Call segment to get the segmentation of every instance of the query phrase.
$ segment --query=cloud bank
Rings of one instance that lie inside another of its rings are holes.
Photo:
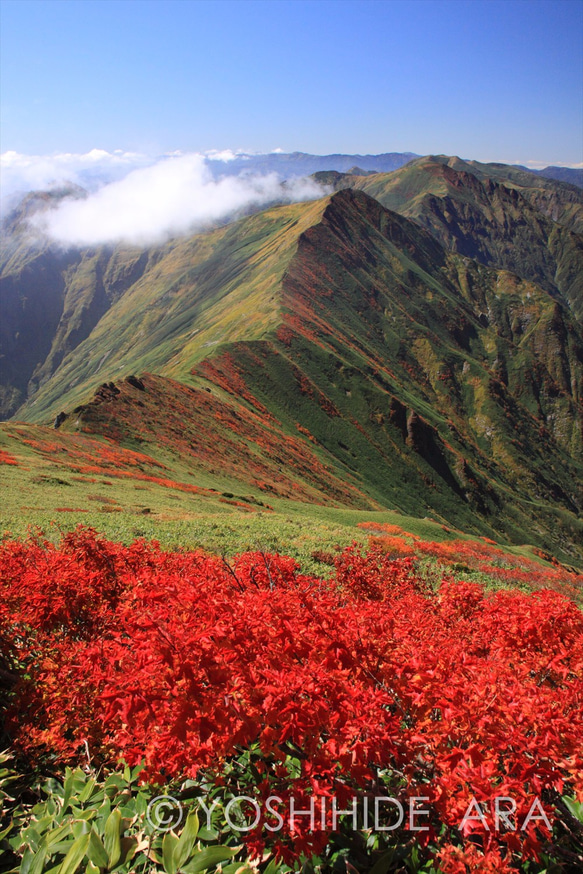
[[[94,149],[85,154],[63,153],[50,156],[21,154],[13,151],[8,151],[0,155],[0,164],[3,199],[11,198],[33,190],[50,190],[67,183],[74,183],[90,190],[95,189],[105,182],[109,182],[121,178],[134,169],[152,164],[153,160],[145,155],[120,150],[113,152],[98,149]]]
[[[32,190],[51,190],[69,183],[80,185],[89,192],[85,199],[64,199],[54,208],[35,215],[32,220],[36,228],[63,245],[87,246],[122,241],[138,245],[146,245],[195,231],[252,207],[262,206],[275,201],[298,201],[320,197],[327,192],[310,179],[294,179],[283,182],[276,174],[260,175],[247,173],[217,176],[217,162],[228,162],[241,155],[231,152],[215,152],[208,155],[175,153],[156,159],[133,153],[94,150],[85,155],[25,156],[9,151],[2,156],[3,195],[14,196]]]

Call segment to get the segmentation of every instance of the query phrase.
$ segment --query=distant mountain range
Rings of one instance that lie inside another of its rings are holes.
[[[208,163],[216,174],[238,175],[242,172],[259,173],[276,173],[285,179],[297,176],[307,176],[319,171],[330,170],[347,172],[356,168],[366,171],[379,172],[389,172],[397,169],[419,156],[413,153],[385,153],[377,155],[354,155],[336,154],[321,156],[298,152],[288,153],[275,152],[261,155],[248,154],[239,155],[228,161],[215,160]]]
[[[232,160],[210,160],[209,165],[216,175],[237,175],[242,172],[263,173],[274,172],[286,179],[295,176],[306,176],[317,172],[329,170],[345,173],[360,171],[379,173],[390,172],[421,156],[409,152],[401,153],[385,153],[377,155],[337,154],[321,156],[298,152],[289,153],[276,152],[260,155],[248,154],[238,155]],[[510,168],[524,171],[547,178],[583,187],[583,169],[552,166],[539,170],[531,170],[519,164]],[[510,165],[497,165],[489,164],[488,167],[507,167]]]
[[[32,246],[23,230],[27,212],[44,204],[28,200],[10,218],[1,275],[2,413],[32,422],[52,422],[58,414],[62,429],[77,429],[177,454],[206,475],[218,470],[268,495],[364,507],[395,507],[410,514],[429,515],[465,530],[540,545],[574,561],[583,561],[580,515],[583,507],[583,193],[577,187],[517,168],[440,156],[416,158],[396,170],[369,175],[366,156],[329,156],[330,162],[347,157],[349,174],[336,166],[312,171],[336,192],[316,201],[270,208],[208,232],[145,249],[123,246],[64,251],[46,242]]]
[[[553,166],[549,166],[541,170],[532,170],[530,171],[547,178],[553,179],[575,185],[579,187],[583,187],[583,169],[566,167]],[[526,167],[519,167],[519,169],[528,170]]]

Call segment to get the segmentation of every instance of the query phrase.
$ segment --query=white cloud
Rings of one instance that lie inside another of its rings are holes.
[[[2,176],[2,198],[33,190],[46,190],[68,182],[88,186],[95,180],[119,178],[135,168],[152,163],[152,158],[137,153],[118,150],[112,153],[99,149],[94,149],[84,154],[62,153],[48,156],[36,155],[26,155],[11,151],[0,154],[0,169]]]
[[[228,149],[224,150],[212,150],[205,153],[206,158],[213,161],[228,162],[232,161],[240,157],[245,157],[245,153]]]
[[[514,161],[513,164],[520,164],[533,170],[541,170],[551,166],[561,167],[575,169],[583,169],[583,163],[572,164],[561,162],[552,162],[536,160],[521,161]]]
[[[153,163],[130,170],[133,156],[122,152],[118,161],[126,161],[126,175],[104,185],[82,200],[64,200],[54,210],[36,215],[34,225],[64,245],[91,245],[124,241],[139,245],[145,245],[197,230],[214,221],[226,218],[250,206],[259,206],[275,201],[295,201],[320,197],[326,192],[311,179],[290,180],[284,184],[275,174],[265,175],[226,176],[214,179],[203,155],[193,154],[166,156]],[[91,161],[101,168],[106,161],[109,168],[117,156],[94,150],[83,157],[85,169]],[[25,166],[29,173],[34,166],[38,179],[46,172],[46,166],[33,161]],[[8,153],[6,164],[24,166],[12,153]],[[76,162],[61,161],[58,166],[74,167]]]

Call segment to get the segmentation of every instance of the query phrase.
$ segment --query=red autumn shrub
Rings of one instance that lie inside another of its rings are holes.
[[[426,798],[428,831],[416,833],[420,843],[432,845],[445,872],[478,862],[484,870],[506,870],[512,858],[537,858],[547,834],[539,816],[522,829],[496,829],[463,817],[475,802],[491,815],[499,796],[513,799],[517,823],[526,821],[534,800],[566,789],[583,799],[583,614],[572,601],[552,591],[484,593],[478,585],[447,580],[435,595],[417,579],[411,559],[392,560],[380,549],[347,548],[336,560],[336,577],[328,582],[300,574],[293,559],[260,553],[242,554],[232,563],[200,553],[164,553],[157,544],[138,542],[128,547],[106,541],[90,530],[78,529],[57,547],[38,539],[4,542],[0,547],[0,618],[4,635],[27,663],[28,678],[21,681],[9,727],[18,746],[31,752],[48,747],[65,761],[74,761],[82,744],[96,761],[112,765],[120,755],[132,764],[145,760],[147,777],[154,780],[197,774],[203,767],[220,776],[223,765],[244,748],[257,744],[261,754],[255,791],[263,798],[275,793],[284,799],[334,795],[342,806],[356,793],[369,792]],[[322,835],[310,835],[303,826],[291,836],[297,851],[321,845]],[[290,775],[286,762],[293,754],[297,771]]]

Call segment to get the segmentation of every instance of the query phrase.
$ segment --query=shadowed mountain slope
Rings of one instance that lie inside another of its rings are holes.
[[[277,326],[279,317],[276,292],[287,265],[296,248],[298,235],[320,217],[323,201],[269,210],[212,232],[170,242],[164,246],[143,251],[121,247],[77,252],[77,260],[60,269],[54,263],[60,257],[73,258],[72,251],[63,256],[56,250],[40,253],[23,272],[3,275],[3,303],[8,311],[16,309],[11,295],[20,305],[16,312],[22,325],[28,325],[31,308],[38,313],[38,321],[42,324],[43,303],[54,298],[56,329],[47,359],[35,371],[29,384],[30,399],[18,412],[18,417],[44,422],[63,404],[73,406],[92,393],[97,383],[125,373],[162,370],[169,375],[187,375],[196,362],[212,352],[217,345],[244,337],[250,340]],[[22,356],[29,354],[31,343],[24,343],[8,321],[3,327]],[[65,301],[59,322],[57,318],[59,294]],[[33,282],[39,287],[39,294],[30,303]],[[48,265],[52,265],[49,288],[42,283],[49,273]],[[75,346],[65,342],[77,330]]]
[[[394,173],[363,177],[345,177],[336,183],[337,187],[350,186],[364,190],[384,205],[414,220],[431,232],[445,248],[489,265],[510,270],[536,283],[568,304],[580,319],[583,313],[583,192],[575,187],[543,178],[526,171],[500,165],[487,165],[438,156],[416,160]]]
[[[90,333],[110,307],[141,275],[150,261],[150,252],[127,247],[90,249],[63,249],[51,243],[28,223],[36,213],[50,209],[63,198],[83,198],[87,193],[75,186],[48,192],[32,192],[3,220],[0,259],[0,418],[9,418],[53,374],[67,354],[73,351]]]
[[[338,502],[356,506],[387,506],[418,515],[431,515],[463,529],[537,544],[574,561],[580,560],[582,456],[583,339],[580,326],[567,305],[533,283],[444,250],[430,233],[384,207],[361,191],[344,190],[322,201],[272,209],[211,233],[175,243],[149,254],[147,269],[107,312],[87,338],[70,354],[22,412],[38,422],[65,408],[69,415],[63,427],[104,434],[118,440],[158,444],[189,459],[194,469],[227,469],[230,476],[272,494]],[[98,381],[106,383],[90,404],[82,402]],[[139,384],[119,377],[153,371]]]
[[[126,246],[66,251],[22,235],[7,251],[1,273],[0,356],[2,414],[41,418],[63,393],[76,386],[76,399],[91,393],[107,360],[109,373],[124,369],[155,369],[170,362],[174,355],[201,357],[218,342],[236,337],[241,327],[248,333],[253,322],[260,333],[268,322],[278,317],[271,298],[262,292],[276,285],[296,243],[297,222],[312,220],[300,205],[251,216],[242,227],[238,222],[211,233],[175,240],[165,245],[144,250]],[[82,355],[73,354],[85,340]],[[59,379],[50,379],[60,366]]]
[[[144,250],[124,246],[64,251],[29,233],[27,221],[36,210],[49,208],[61,197],[84,197],[82,189],[30,194],[5,224],[0,265],[0,419],[12,416],[26,403],[26,415],[36,408],[40,414],[74,383],[78,399],[91,390],[103,364],[113,355],[121,371],[129,357],[141,369],[156,370],[171,354],[164,341],[173,334],[178,373],[187,357],[197,361],[201,350],[236,335],[246,290],[263,284],[255,275],[241,283],[240,303],[233,306],[229,329],[203,338],[190,337],[187,330],[216,292],[220,324],[225,320],[223,300],[233,302],[223,286],[238,282],[238,273],[264,269],[263,283],[277,282],[277,271],[284,271],[285,256],[278,265],[280,241],[273,247],[262,247],[274,228],[260,218],[239,246],[240,223],[229,229]],[[337,172],[318,174],[328,185],[360,187],[386,205],[425,226],[445,248],[496,267],[502,267],[536,283],[582,316],[583,239],[568,230],[583,226],[583,192],[515,167],[482,164],[440,156],[415,160],[394,173],[347,177]],[[100,331],[93,345],[96,353],[83,356],[79,372],[68,370],[55,389],[49,384],[55,371],[99,325]],[[101,318],[132,290],[125,307],[115,309],[115,319],[100,326]],[[195,284],[197,291],[193,300],[185,300],[184,293]],[[126,318],[134,307],[141,328]],[[250,300],[243,308],[261,322]],[[142,294],[149,299],[147,318],[143,318]],[[205,264],[206,275],[197,275],[199,260]],[[154,332],[151,344],[142,342],[150,331]],[[144,281],[134,295],[134,287],[144,276]],[[142,354],[135,355],[141,336]],[[175,330],[180,321],[186,331]],[[216,250],[214,261],[207,248]],[[112,342],[105,345],[106,333]]]
[[[583,188],[583,169],[567,167],[553,166],[549,166],[541,170],[530,171],[541,176],[563,182]]]

